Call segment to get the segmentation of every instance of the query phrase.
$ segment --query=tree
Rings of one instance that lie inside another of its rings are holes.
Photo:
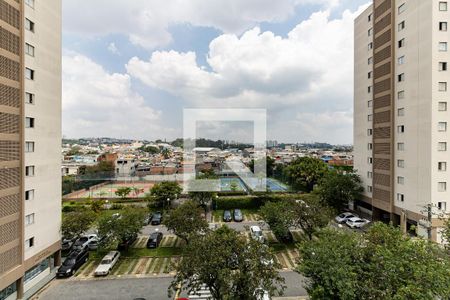
[[[97,200],[91,199],[93,200],[89,200],[91,210],[95,213],[99,213],[102,209],[104,204],[104,201],[102,200]]]
[[[266,156],[266,176],[269,177],[273,177],[274,175],[275,161],[276,160],[268,156]],[[254,167],[255,163],[254,159],[252,159],[249,164],[249,169],[252,171],[250,172],[254,172]]]
[[[280,266],[275,261],[274,256],[269,247],[255,240],[246,238],[228,227],[224,226],[219,229],[193,239],[191,243],[184,248],[183,258],[176,267],[176,275],[169,289],[176,290],[178,286],[190,292],[197,292],[204,284],[209,290],[213,299],[222,300],[242,299],[246,300],[255,299],[255,291],[261,288],[268,291],[271,296],[284,290],[284,280],[279,274],[277,270]]]
[[[287,239],[289,234],[289,228],[294,225],[294,214],[293,203],[286,201],[280,201],[276,202],[268,202],[260,209],[259,213],[261,217],[270,227],[275,236],[279,241],[283,241]]]
[[[173,200],[177,198],[180,193],[182,192],[182,188],[180,186],[177,182],[172,182],[166,181],[154,185],[150,190],[150,194],[154,197],[153,200],[158,207],[163,207],[165,202],[167,201],[167,199]]]
[[[195,203],[191,201],[187,201],[181,205],[171,211],[170,214],[165,217],[163,223],[166,227],[176,235],[187,243],[188,245],[191,238],[192,237],[202,232],[206,232],[208,228],[208,224],[203,216],[203,210]]]
[[[120,197],[120,198],[124,200],[125,199],[128,197],[132,190],[132,188],[130,187],[119,187],[115,192],[116,195]]]
[[[140,146],[139,150],[150,154],[156,154],[160,153],[160,150],[158,146],[154,145],[146,145],[141,147]]]
[[[118,215],[107,215],[103,216],[99,219],[98,226],[98,231],[100,236],[105,237],[102,241],[102,247],[107,248],[112,247],[116,244],[138,234],[141,230],[145,215],[145,212],[141,209],[130,208],[126,208]]]
[[[218,179],[217,175],[211,170],[207,170],[197,176],[197,180],[189,182],[189,190],[189,194],[190,198],[200,206],[204,207],[205,215],[207,212],[209,203],[215,198],[217,194],[211,191],[197,191],[203,189],[204,187],[208,187],[206,180]]]
[[[445,223],[444,229],[442,233],[443,241],[444,242],[446,242],[445,246],[450,252],[450,217]]]
[[[164,148],[161,152],[161,153],[165,159],[166,159],[170,158],[171,152],[168,148]]]
[[[317,196],[313,194],[310,194],[297,201],[291,206],[295,209],[294,218],[294,225],[302,229],[303,233],[306,235],[309,240],[312,240],[315,233],[322,228],[326,227],[329,223],[331,218],[334,213],[331,208],[323,204]]]
[[[306,192],[311,192],[315,186],[319,181],[328,171],[328,166],[322,160],[314,158],[308,157],[300,157],[294,161],[284,169],[284,176],[292,187]]]
[[[363,235],[330,229],[323,230],[318,234],[319,238],[300,244],[300,258],[298,271],[308,278],[307,290],[311,299],[356,299],[360,300],[373,299],[423,299],[427,300],[440,299],[450,299],[450,257],[438,246],[426,240],[413,240],[409,237],[402,234],[399,228],[381,223],[376,223]]]
[[[87,210],[71,212],[64,215],[62,219],[62,223],[61,228],[63,237],[71,240],[79,238],[83,233],[90,229],[93,223],[96,219],[96,216],[94,212]]]
[[[319,182],[319,186],[318,193],[322,201],[333,207],[338,210],[348,207],[348,204],[360,198],[363,191],[364,190],[362,186],[360,177],[355,173],[349,173],[345,174],[340,172],[332,171],[334,172],[328,172],[323,179]]]

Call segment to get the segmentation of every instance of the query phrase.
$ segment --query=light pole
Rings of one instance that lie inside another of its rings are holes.
[[[167,198],[167,210],[169,210],[170,206],[170,198]]]

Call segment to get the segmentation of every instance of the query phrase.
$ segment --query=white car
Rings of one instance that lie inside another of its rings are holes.
[[[105,276],[109,274],[109,273],[117,262],[120,256],[120,252],[118,251],[110,251],[102,260],[101,262],[94,272],[95,276]]]
[[[337,216],[336,215],[335,221],[338,223],[344,223],[349,219],[357,217],[359,217],[359,216],[353,213],[349,212],[344,212]]]
[[[361,228],[367,224],[371,222],[370,221],[366,219],[362,219],[358,217],[354,217],[347,220],[346,223],[350,228]]]
[[[262,230],[261,229],[259,226],[251,226],[250,229],[251,237],[255,240],[260,241],[258,242],[263,242],[265,241]]]
[[[82,236],[74,243],[73,248],[75,250],[89,249],[88,248],[89,243],[90,243],[94,241],[99,241],[97,234],[89,234],[87,235]]]

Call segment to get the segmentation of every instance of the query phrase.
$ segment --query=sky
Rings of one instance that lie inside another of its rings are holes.
[[[356,16],[370,4],[366,0],[122,0],[63,0],[63,136],[69,138],[92,137],[109,137],[153,140],[158,139],[172,140],[183,135],[183,109],[267,109],[267,139],[282,142],[327,142],[335,144],[351,144],[353,139],[353,23]],[[245,120],[234,122],[199,122],[197,131],[203,138],[247,141],[257,129]]]

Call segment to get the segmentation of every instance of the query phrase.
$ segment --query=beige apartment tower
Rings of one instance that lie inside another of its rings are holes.
[[[0,299],[27,299],[53,277],[55,267],[60,263],[61,183],[60,177],[61,137],[61,0],[0,0]]]
[[[426,0],[377,0],[355,20],[355,58],[354,99],[354,138],[355,168],[361,177],[365,186],[364,199],[357,204],[360,209],[372,214],[374,220],[393,221],[405,230],[417,232],[421,236],[428,237],[437,242],[444,242],[440,231],[450,210],[450,112],[450,72],[448,64],[450,63],[449,35],[450,9],[448,1]]]

